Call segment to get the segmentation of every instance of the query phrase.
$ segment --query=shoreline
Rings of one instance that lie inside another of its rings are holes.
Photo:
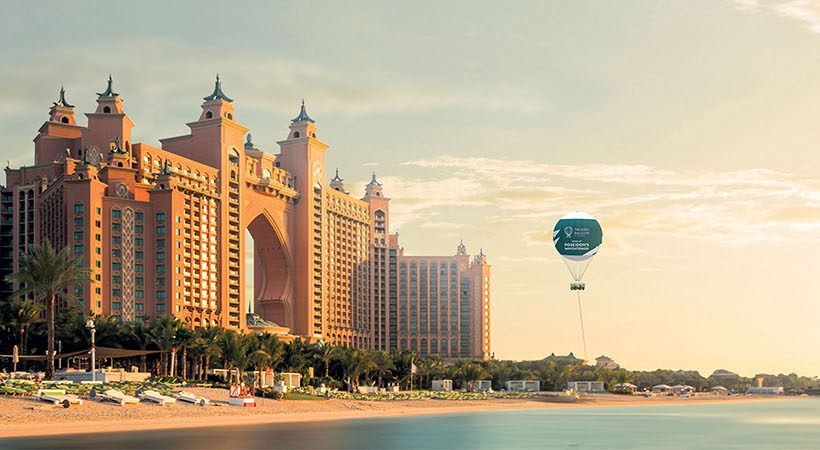
[[[204,428],[216,426],[242,426],[287,423],[298,423],[443,414],[474,413],[493,411],[529,410],[536,409],[659,405],[697,403],[716,403],[746,401],[764,401],[793,399],[801,397],[752,397],[716,398],[712,397],[687,399],[644,398],[624,400],[615,396],[589,396],[576,403],[551,402],[540,399],[507,401],[503,400],[474,400],[467,404],[441,406],[437,405],[414,405],[405,403],[390,405],[366,405],[368,401],[338,402],[333,410],[309,412],[287,411],[288,407],[303,400],[282,401],[277,406],[287,406],[283,412],[259,414],[249,409],[245,410],[234,407],[233,414],[180,417],[128,418],[130,419],[49,421],[45,427],[43,422],[2,424],[0,428],[0,439],[36,436],[49,436],[99,433],[197,428]],[[181,405],[160,408],[186,408]],[[433,402],[449,402],[449,400],[433,400]],[[390,406],[383,409],[377,406]],[[362,406],[371,407],[366,410]]]

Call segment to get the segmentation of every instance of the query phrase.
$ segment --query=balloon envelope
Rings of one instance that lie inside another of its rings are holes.
[[[599,250],[602,242],[602,231],[599,223],[591,216],[587,214],[579,212],[575,212],[562,217],[556,224],[553,233],[553,238],[555,247],[559,254],[565,258],[572,261],[586,261],[593,257]]]

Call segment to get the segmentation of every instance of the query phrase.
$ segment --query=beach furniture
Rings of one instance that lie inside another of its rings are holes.
[[[91,389],[90,396],[93,398],[98,398],[104,401],[117,403],[123,406],[127,404],[136,404],[140,402],[139,398],[129,395],[117,390],[111,389],[99,392],[95,389]]]
[[[51,403],[54,405],[63,405],[66,409],[72,404],[82,405],[83,401],[79,398],[73,395],[67,394],[65,390],[61,389],[39,389],[35,395],[39,400]]]
[[[143,391],[138,391],[137,394],[140,399],[149,401],[157,403],[161,405],[168,405],[175,404],[176,400],[175,398],[161,394],[158,392],[151,390],[147,390]]]
[[[203,397],[197,396],[192,393],[182,391],[178,393],[175,396],[177,400],[189,403],[197,404],[201,406],[205,406],[209,404],[209,400]]]

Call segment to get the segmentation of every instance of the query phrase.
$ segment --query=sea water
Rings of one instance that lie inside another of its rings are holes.
[[[531,410],[516,410],[317,422],[106,433],[20,438],[0,440],[0,448],[81,448],[85,449],[134,448],[144,449],[249,448],[440,449],[482,448],[495,449],[538,448],[574,449],[690,449],[820,449],[820,398],[785,399],[787,400],[558,408]]]

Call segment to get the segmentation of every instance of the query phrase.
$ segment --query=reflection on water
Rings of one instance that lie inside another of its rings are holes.
[[[303,423],[112,433],[0,440],[0,448],[164,448],[179,449],[202,448],[357,448],[390,449],[417,448],[566,448],[570,449],[671,448],[775,448],[798,449],[820,447],[820,399],[726,403],[626,406],[489,412]]]

